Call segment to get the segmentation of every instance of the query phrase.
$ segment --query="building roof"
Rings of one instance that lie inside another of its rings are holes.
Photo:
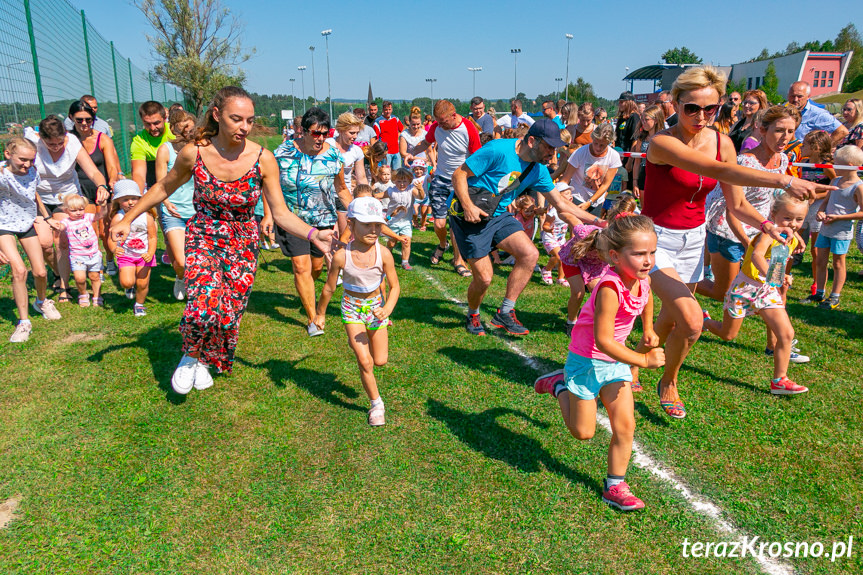
[[[663,71],[674,68],[682,68],[701,65],[699,64],[686,64],[682,65],[674,64],[657,64],[641,67],[631,72],[622,79],[625,80],[662,80]]]

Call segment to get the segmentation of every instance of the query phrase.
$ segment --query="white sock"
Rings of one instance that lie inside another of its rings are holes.
[[[571,321],[567,319],[566,322],[567,325],[575,325],[576,321],[575,320]]]
[[[384,403],[381,397],[376,398],[378,399],[371,400],[371,408],[373,409],[379,406],[384,407]]]
[[[28,318],[26,319],[20,319],[19,321],[19,325],[29,325],[31,324],[31,320]]]
[[[620,483],[624,482],[625,477],[619,476],[614,476],[608,475],[605,480],[605,486],[606,490],[610,489],[611,487]]]

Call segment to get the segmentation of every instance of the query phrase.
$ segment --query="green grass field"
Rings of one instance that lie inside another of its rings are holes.
[[[2,571],[9,574],[248,573],[760,573],[764,569],[751,558],[683,558],[683,542],[717,542],[730,539],[663,480],[633,464],[627,481],[648,506],[643,512],[622,515],[600,501],[609,436],[602,428],[591,442],[577,442],[566,432],[554,401],[531,390],[538,371],[527,366],[504,337],[472,338],[463,330],[463,309],[442,293],[464,300],[466,284],[447,263],[431,268],[432,233],[416,233],[413,272],[400,272],[402,292],[390,334],[390,363],[377,371],[389,423],[375,430],[366,424],[367,402],[333,302],[324,336],[308,339],[286,258],[265,251],[248,312],[244,316],[234,375],[216,377],[215,388],[181,397],[170,392],[170,376],[180,356],[177,323],[184,305],[169,297],[173,273],[164,265],[155,269],[146,318],[136,318],[113,277],[107,283],[105,310],[61,306],[62,322],[35,318],[32,339],[27,344],[8,344],[15,313],[8,279],[0,281],[0,501],[20,497],[18,511],[0,535]],[[651,388],[660,373],[644,371],[645,392],[636,395],[636,438],[650,454],[701,496],[718,505],[735,529],[768,542],[835,542],[863,536],[863,497],[857,481],[863,468],[860,357],[863,260],[854,248],[841,309],[828,312],[794,303],[811,283],[808,265],[798,267],[789,308],[808,364],[792,366],[792,377],[812,390],[794,398],[776,398],[767,393],[771,362],[763,355],[764,335],[758,319],[748,320],[738,341],[724,344],[708,333],[696,344],[680,376],[689,416],[681,422],[665,417]],[[541,285],[536,276],[519,301],[520,318],[533,332],[515,343],[545,369],[561,368],[567,349],[562,320],[568,289]],[[781,559],[798,573],[855,574],[863,571],[860,548],[849,559]],[[502,296],[505,268],[500,269],[482,311],[487,320]],[[722,308],[713,301],[705,305],[716,317]]]

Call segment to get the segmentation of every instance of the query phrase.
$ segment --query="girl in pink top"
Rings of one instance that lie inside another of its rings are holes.
[[[87,278],[91,282],[93,293],[93,306],[98,307],[103,307],[103,300],[101,296],[101,288],[102,254],[99,248],[99,237],[94,228],[94,221],[103,219],[107,212],[104,202],[97,213],[86,213],[88,202],[86,197],[71,193],[64,196],[62,205],[64,213],[70,216],[59,223],[67,241],[71,266],[78,293],[78,302],[80,307],[90,307],[90,296],[87,290]]]
[[[653,329],[653,309],[649,275],[654,264],[657,238],[652,221],[645,216],[622,214],[597,235],[598,250],[611,267],[598,282],[573,329],[565,368],[536,379],[535,387],[536,393],[550,393],[558,400],[565,425],[575,438],[584,440],[594,437],[598,396],[607,410],[612,429],[608,458],[608,471],[604,486],[603,501],[620,510],[627,511],[644,508],[644,503],[632,494],[624,479],[631,455],[635,423],[633,398],[630,386],[630,364],[652,369],[664,365],[665,354]],[[638,353],[626,347],[625,342],[638,315],[642,317],[643,335],[640,345],[650,349],[646,354]]]

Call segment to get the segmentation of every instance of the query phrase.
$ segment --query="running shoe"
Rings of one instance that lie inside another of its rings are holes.
[[[794,349],[798,349],[794,347],[796,340],[793,340],[792,344],[792,348],[789,359],[790,362],[799,364],[806,363],[810,362],[810,357],[799,353]],[[766,356],[770,357],[774,357],[774,351],[766,347],[764,352]]]
[[[142,304],[135,303],[133,308],[133,312],[135,317],[143,317],[147,315],[145,306]]]
[[[712,271],[712,268],[708,267],[707,266],[704,270],[704,278],[712,282],[715,281],[715,277]]]
[[[172,262],[170,256],[167,251],[166,251],[162,253],[161,258],[161,263],[164,265],[168,265],[168,266],[172,265]]]
[[[314,337],[319,336],[324,334],[324,329],[320,328],[313,322],[307,326],[307,332],[310,337]]]
[[[29,321],[24,323],[18,323],[12,335],[9,340],[12,343],[20,343],[25,342],[29,339],[32,329],[32,325]]]
[[[505,329],[509,334],[518,336],[527,335],[529,332],[517,318],[514,310],[507,313],[503,313],[498,309],[490,322],[493,327]]]
[[[337,280],[337,284],[335,285],[339,286],[342,285],[343,282],[342,271],[340,270]]]
[[[46,320],[57,320],[62,319],[62,317],[55,307],[53,300],[49,299],[45,299],[40,303],[34,302],[32,306],[35,311],[43,315]]]
[[[198,360],[187,355],[183,355],[171,379],[172,388],[176,393],[184,395],[188,394],[194,386],[196,377]]]
[[[202,390],[207,389],[213,385],[213,380],[209,371],[209,367],[198,359],[195,368],[195,374],[193,386],[195,390]]]
[[[113,261],[108,261],[105,267],[105,272],[110,276],[115,276],[118,272],[118,268],[116,262],[112,260]]]
[[[782,377],[779,381],[771,381],[770,392],[775,395],[791,395],[804,393],[808,392],[808,388],[792,381],[786,377]]]
[[[817,284],[813,282],[810,287],[810,295],[815,295],[817,291]]]
[[[130,299],[134,299],[135,297],[135,288],[127,288],[129,289],[125,289],[125,294],[126,298]]]
[[[570,287],[570,285],[567,279],[565,278],[560,278],[557,280],[557,284],[567,287]]]
[[[369,410],[368,417],[368,421],[369,425],[374,427],[379,426],[385,426],[385,409],[383,405],[380,405]]]
[[[804,299],[799,300],[799,303],[804,304],[812,303],[813,304],[819,304],[824,301],[824,297],[816,294],[811,294]]]
[[[410,271],[414,268],[407,262],[402,262],[401,266],[404,270],[409,271]]]
[[[549,271],[542,269],[540,273],[541,273],[541,282],[545,285],[551,285],[554,283],[551,271]]]
[[[468,314],[466,324],[466,328],[469,333],[480,336],[485,336],[486,332],[480,318],[479,314]]]
[[[178,301],[182,301],[185,297],[185,288],[184,279],[179,278],[175,278],[173,286],[173,295]]]
[[[822,309],[826,309],[833,310],[838,308],[840,304],[840,299],[838,295],[832,295],[820,302],[818,307]]]
[[[559,383],[563,383],[564,379],[564,369],[560,369],[541,376],[535,380],[534,388],[536,393],[542,394],[547,393],[554,395],[555,386]]]
[[[643,501],[633,495],[627,483],[625,481],[612,486],[603,493],[602,498],[604,502],[617,509],[623,511],[639,510],[645,507]]]
[[[572,331],[574,327],[575,323],[572,323],[566,322],[565,326],[565,330],[567,337],[571,338]]]

